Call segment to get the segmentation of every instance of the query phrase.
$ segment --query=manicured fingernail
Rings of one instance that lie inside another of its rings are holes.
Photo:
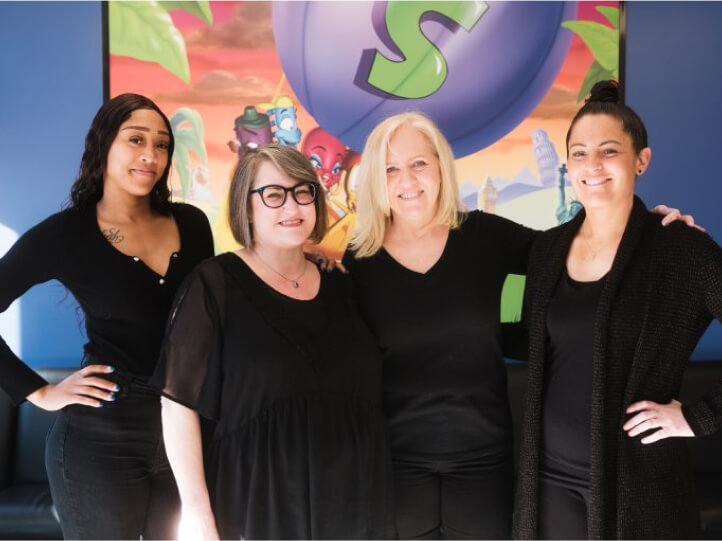
[[[120,390],[120,386],[117,384],[116,384],[112,390],[116,392]]]
[[[96,406],[98,408],[103,407],[103,403],[102,402],[98,402]]]
[[[109,396],[109,401],[115,401],[116,399],[116,395],[114,393]]]
[[[111,373],[115,371],[115,367],[111,366],[108,366],[108,372],[112,372]]]

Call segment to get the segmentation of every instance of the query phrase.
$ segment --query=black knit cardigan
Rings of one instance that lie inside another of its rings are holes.
[[[591,421],[590,493],[588,525],[589,539],[689,538],[697,535],[699,524],[688,448],[683,438],[669,438],[647,445],[627,436],[621,427],[629,417],[624,411],[631,403],[646,399],[662,403],[678,398],[684,369],[694,347],[714,316],[722,321],[722,250],[708,235],[679,223],[662,228],[659,216],[649,213],[637,197],[598,305],[594,325]],[[514,538],[537,538],[538,488],[542,398],[545,364],[546,316],[551,296],[563,270],[570,246],[586,215],[583,210],[573,221],[543,233],[536,240],[530,256],[524,314],[529,330],[528,385],[515,506]],[[710,382],[710,390],[699,402],[683,405],[684,416],[697,436],[711,433],[722,425],[722,382]]]

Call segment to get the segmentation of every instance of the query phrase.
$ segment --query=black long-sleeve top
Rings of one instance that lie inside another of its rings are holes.
[[[440,260],[425,273],[417,273],[399,264],[383,248],[372,257],[357,259],[348,251],[343,259],[356,286],[361,312],[379,342],[384,365],[383,386],[384,408],[388,423],[393,456],[428,456],[457,458],[505,453],[511,445],[511,424],[501,343],[500,302],[503,283],[509,273],[525,274],[527,257],[536,232],[506,219],[478,211],[467,213],[461,227],[451,231]]]
[[[171,211],[179,229],[181,246],[178,252],[173,253],[165,276],[158,275],[137,258],[123,254],[112,246],[100,232],[95,206],[82,210],[69,209],[53,215],[26,232],[0,260],[0,311],[5,311],[13,301],[34,285],[54,279],[62,283],[76,298],[84,313],[87,339],[83,350],[97,359],[143,377],[152,375],[157,361],[170,308],[177,288],[189,272],[201,261],[213,255],[213,242],[209,224],[203,212],[189,204],[173,204]],[[0,336],[0,386],[16,404],[47,383],[17,357]]]

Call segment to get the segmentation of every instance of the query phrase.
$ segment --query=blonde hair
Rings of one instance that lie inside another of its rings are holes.
[[[273,143],[254,149],[244,149],[243,157],[239,161],[234,171],[229,191],[228,204],[228,220],[230,229],[236,241],[244,247],[252,248],[254,243],[252,231],[250,205],[251,190],[260,165],[264,160],[272,163],[277,169],[291,178],[300,182],[312,182],[316,187],[316,197],[314,203],[316,214],[316,222],[309,239],[316,243],[322,241],[327,229],[327,214],[325,196],[315,171],[308,159],[301,152],[291,147]]]
[[[423,134],[432,146],[439,162],[441,181],[437,210],[432,220],[433,225],[445,225],[453,229],[458,228],[462,220],[464,209],[460,200],[453,153],[448,142],[434,122],[427,116],[419,112],[405,112],[389,117],[376,126],[368,136],[357,173],[357,206],[356,229],[350,244],[357,258],[372,256],[382,247],[386,232],[392,220],[387,185],[386,167],[387,151],[391,139],[402,126],[411,126]]]

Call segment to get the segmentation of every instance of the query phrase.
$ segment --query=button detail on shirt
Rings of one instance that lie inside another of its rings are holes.
[[[133,260],[136,262],[139,262],[140,260],[140,258],[136,256],[134,258],[133,256]]]
[[[159,281],[159,284],[162,285],[166,282],[165,281],[162,277]]]

